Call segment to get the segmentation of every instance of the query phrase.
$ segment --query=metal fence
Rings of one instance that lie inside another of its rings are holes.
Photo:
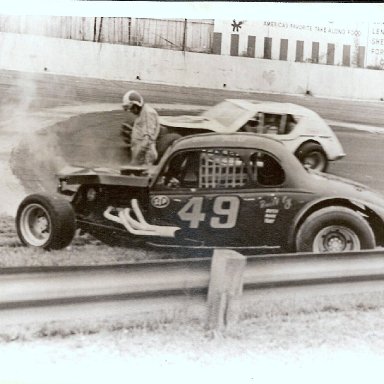
[[[162,19],[119,17],[90,17],[36,16],[8,16],[0,15],[0,32],[27,34],[86,41],[117,44],[122,44],[206,53],[212,53],[212,41],[214,25],[214,20],[170,19]]]
[[[70,266],[36,266],[0,268],[0,331],[2,335],[12,332],[13,325],[23,325],[24,330],[35,324],[48,324],[61,328],[60,322],[65,322],[67,327],[71,320],[83,324],[91,320],[93,325],[102,319],[112,319],[116,316],[124,317],[124,321],[136,323],[164,318],[183,321],[199,318],[206,322],[208,329],[219,330],[238,324],[238,319],[274,313],[287,313],[317,311],[327,308],[339,309],[351,307],[372,306],[382,308],[384,288],[384,255],[382,250],[319,254],[312,253],[244,256],[227,249],[215,249],[212,259],[203,258],[145,261],[123,264]]]

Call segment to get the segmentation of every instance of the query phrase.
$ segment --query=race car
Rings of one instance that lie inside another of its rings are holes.
[[[58,175],[59,191],[62,195],[33,194],[26,197],[19,206],[16,219],[17,231],[22,244],[49,249],[59,249],[70,245],[77,228],[110,245],[149,245],[161,247],[182,247],[186,249],[211,249],[221,247],[240,250],[249,249],[257,253],[304,252],[331,252],[354,251],[373,248],[384,243],[384,197],[360,184],[328,174],[306,169],[281,141],[267,136],[249,133],[217,134],[211,133],[184,137],[172,143],[158,165],[150,167],[125,167],[119,170],[78,168]]]
[[[226,99],[198,116],[160,116],[161,130],[157,150],[161,155],[169,145],[176,139],[186,135],[208,132],[225,133],[231,133],[241,131],[252,132],[278,138],[306,166],[312,169],[325,172],[330,161],[338,160],[346,155],[336,135],[325,121],[315,112],[305,107],[290,103],[268,102],[261,102],[256,100]],[[129,132],[126,128],[122,126],[122,133],[125,140]]]

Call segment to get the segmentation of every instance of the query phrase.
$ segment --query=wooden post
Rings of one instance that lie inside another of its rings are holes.
[[[93,42],[96,42],[97,26],[97,17],[95,17],[94,20],[94,33]]]
[[[208,305],[208,317],[207,328],[213,330],[219,330],[225,327],[231,326],[237,322],[240,310],[240,300],[243,289],[243,275],[247,258],[234,251],[230,250],[215,250],[212,258],[210,280],[207,299]]]
[[[187,29],[187,19],[184,20],[184,25],[183,42],[182,51],[186,52],[186,45]]]
[[[99,29],[97,42],[100,42],[101,40],[101,36],[103,25],[103,17],[100,17],[100,20]]]

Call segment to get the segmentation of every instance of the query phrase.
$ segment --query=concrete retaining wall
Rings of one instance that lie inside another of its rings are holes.
[[[308,89],[315,96],[373,100],[378,100],[384,97],[384,75],[382,71],[311,64],[205,54],[121,45],[104,44],[27,35],[0,33],[0,68],[23,71],[42,72],[117,80],[135,81],[139,79],[144,82],[161,83],[185,86],[277,93],[304,94]]]

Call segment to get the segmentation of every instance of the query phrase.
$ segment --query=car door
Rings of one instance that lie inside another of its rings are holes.
[[[289,241],[289,237],[295,226],[298,213],[313,199],[313,193],[305,188],[305,183],[302,188],[299,183],[297,183],[294,170],[288,169],[286,164],[270,153],[258,150],[250,155],[249,163],[249,167],[253,174],[252,177],[255,183],[254,196],[256,198],[254,209],[259,220],[258,223],[263,230],[263,235],[259,236],[263,239],[263,246],[269,247],[285,249]]]
[[[255,208],[255,195],[251,184],[250,176],[247,166],[247,152],[232,149],[201,149],[176,154],[168,162],[160,173],[150,193],[150,212],[155,224],[177,226],[181,229],[180,234],[183,238],[201,245],[209,245],[239,247],[259,244],[263,231],[259,223],[263,218],[257,218],[258,212]],[[249,236],[249,227],[252,227],[252,236]]]

